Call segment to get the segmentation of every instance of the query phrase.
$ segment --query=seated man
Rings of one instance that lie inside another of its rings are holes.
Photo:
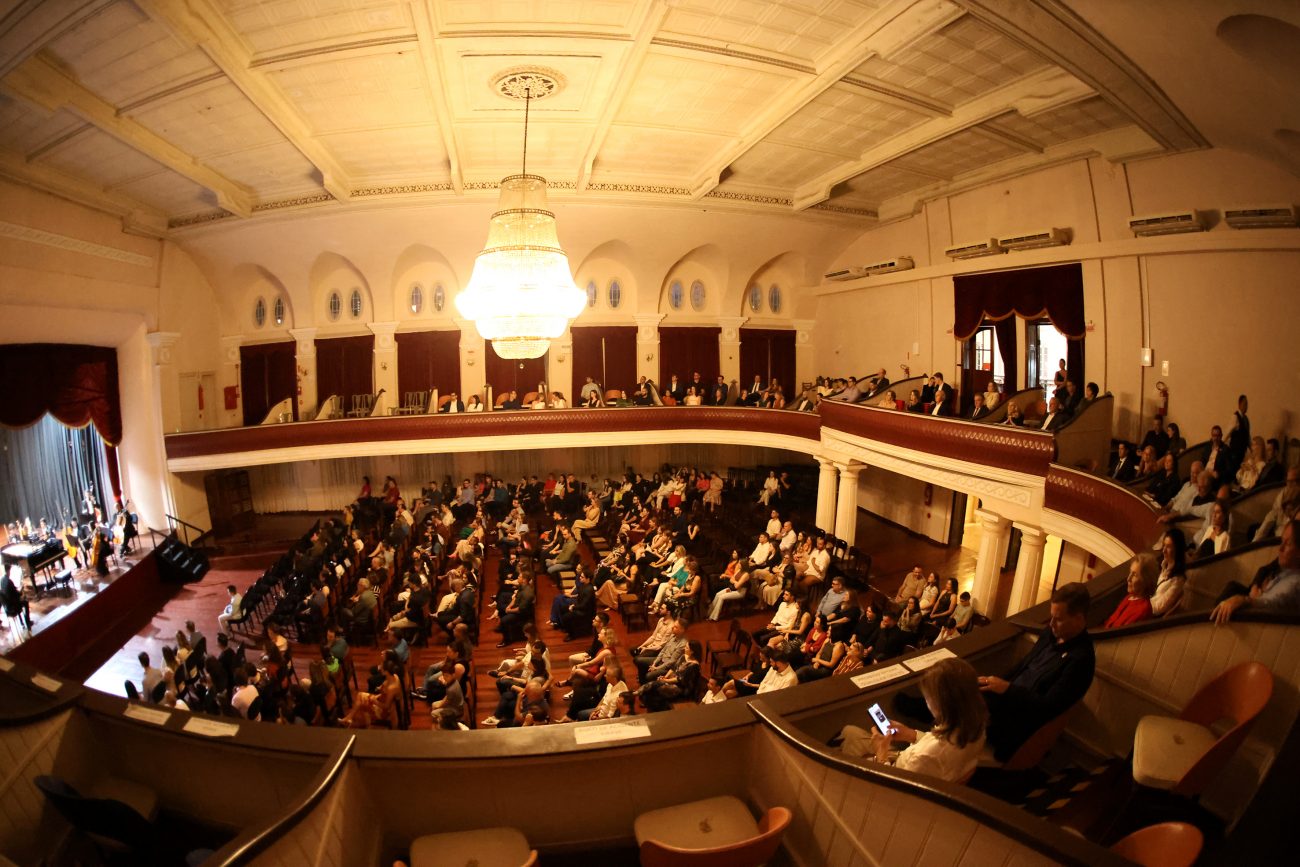
[[[1237,582],[1229,582],[1210,616],[1215,623],[1220,625],[1229,622],[1235,612],[1247,607],[1271,612],[1289,614],[1300,613],[1300,541],[1296,538],[1300,530],[1300,519],[1292,519],[1283,528],[1277,561],[1260,568],[1248,589]]]
[[[1146,494],[1160,506],[1166,506],[1177,494],[1182,484],[1177,474],[1176,460],[1171,453],[1166,453],[1160,462],[1160,470],[1153,476],[1146,489]]]
[[[991,410],[985,405],[984,393],[976,392],[973,398],[974,404],[974,408],[969,418],[976,421],[980,420],[989,414]]]
[[[901,607],[906,605],[908,599],[914,596],[919,598],[925,586],[925,577],[921,566],[917,563],[910,572],[905,576],[898,592],[893,599],[894,603]]]
[[[1137,477],[1138,471],[1137,467],[1138,463],[1134,455],[1130,452],[1127,442],[1121,440],[1117,445],[1116,458],[1112,461],[1109,473],[1110,478],[1121,483],[1130,481]]]
[[[1095,672],[1095,659],[1092,638],[1085,629],[1090,598],[1088,588],[1083,583],[1072,582],[1059,587],[1051,598],[1049,623],[1032,650],[1012,670],[1006,678],[987,676],[978,678],[990,710],[988,740],[998,761],[1006,762],[1032,734],[1081,700],[1090,687]]]
[[[532,622],[535,595],[531,574],[521,572],[516,579],[516,586],[510,602],[500,613],[500,618],[496,630],[502,634],[502,639],[497,646],[504,647],[513,641],[519,641],[523,624]]]
[[[571,529],[567,526],[561,525],[560,534],[560,545],[553,558],[546,560],[546,568],[549,574],[553,575],[573,569],[578,559],[578,550],[577,541]]]
[[[1286,471],[1285,485],[1277,494],[1270,509],[1254,534],[1253,541],[1260,541],[1271,537],[1277,529],[1296,517],[1300,517],[1300,467],[1293,466]]]
[[[1068,414],[1063,411],[1057,398],[1054,397],[1049,400],[1047,414],[1043,420],[1040,429],[1047,432],[1053,432],[1063,425],[1069,419]]]
[[[686,644],[686,624],[680,620],[673,620],[671,627],[671,635],[654,656],[644,655],[633,657],[638,670],[638,680],[642,683],[652,680],[674,668],[685,652]]]

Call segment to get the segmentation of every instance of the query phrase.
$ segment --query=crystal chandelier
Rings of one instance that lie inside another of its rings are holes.
[[[586,295],[574,283],[564,251],[559,244],[554,214],[547,209],[546,178],[526,172],[527,135],[531,90],[526,90],[522,173],[501,179],[498,206],[491,218],[485,246],[477,257],[469,283],[454,301],[461,316],[472,321],[483,338],[490,341],[498,356],[508,359],[538,358],[547,353],[551,340],[562,335],[571,320],[578,315],[586,304]]]

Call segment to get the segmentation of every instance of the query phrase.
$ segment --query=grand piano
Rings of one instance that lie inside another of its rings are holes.
[[[66,551],[62,541],[55,539],[31,542],[23,541],[13,543],[0,550],[0,563],[7,574],[14,565],[19,567],[24,578],[30,578],[36,587],[36,576],[56,565],[61,566],[66,556]]]

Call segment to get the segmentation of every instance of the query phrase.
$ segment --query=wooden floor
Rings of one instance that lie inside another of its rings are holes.
[[[202,581],[186,586],[160,610],[148,627],[135,636],[85,682],[90,686],[110,694],[125,695],[124,681],[140,679],[139,652],[146,651],[157,666],[163,644],[174,644],[175,632],[191,619],[213,644],[217,617],[227,603],[226,585],[233,584],[244,591],[319,516],[304,513],[290,516],[264,516],[257,528],[226,547],[249,552],[213,559],[213,568]],[[873,555],[873,584],[888,593],[895,591],[905,573],[916,563],[945,577],[954,576],[966,588],[974,571],[975,557],[969,538],[966,545],[939,545],[861,511],[858,517],[857,546]],[[493,713],[498,695],[495,679],[488,674],[507,656],[513,657],[521,644],[498,650],[494,622],[484,621],[474,664],[479,699],[475,714],[479,722]],[[567,677],[569,656],[590,647],[589,636],[566,642],[563,634],[545,623],[557,588],[544,578],[538,582],[537,622],[541,639],[547,644],[559,682]],[[643,629],[629,631],[616,612],[611,622],[620,639],[619,652],[632,689],[637,685],[628,652],[649,634]],[[442,659],[445,642],[439,633],[427,648],[413,648],[410,666],[418,682],[428,665]],[[381,637],[379,647],[360,646],[352,648],[359,678],[364,679],[371,666],[378,665],[385,643]],[[726,636],[729,621],[703,622],[692,624],[688,637],[702,642]],[[489,549],[485,570],[488,598],[496,593],[496,549]],[[426,729],[432,727],[425,703],[413,703],[412,729]],[[306,661],[315,657],[317,648],[300,646],[293,648],[299,676],[306,676]],[[551,695],[552,719],[564,717],[567,704],[562,697],[568,688],[555,687]],[[769,618],[769,612],[757,611],[741,619],[745,627],[761,628]],[[755,508],[752,518],[756,532],[765,517]],[[742,550],[752,546],[753,538],[737,541]],[[585,545],[579,550],[590,565],[590,549]]]

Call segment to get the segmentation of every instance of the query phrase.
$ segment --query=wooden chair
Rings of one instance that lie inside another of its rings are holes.
[[[781,844],[782,837],[792,818],[792,811],[781,806],[770,808],[757,823],[746,805],[735,797],[723,796],[650,811],[637,817],[634,828],[640,851],[640,864],[644,867],[756,867],[772,859]]]
[[[1143,867],[1191,867],[1196,861],[1202,849],[1204,838],[1200,830],[1189,824],[1181,822],[1166,822],[1142,828],[1117,841],[1111,848],[1113,852]]]
[[[538,852],[530,847],[524,835],[514,828],[498,827],[427,835],[414,840],[411,846],[411,867],[429,867],[433,865],[471,863],[484,867],[533,867],[537,862]]]
[[[734,649],[712,653],[712,674],[716,676],[733,669],[746,667],[750,658],[753,647],[753,636],[747,630],[739,629],[736,635]]]
[[[1197,796],[1215,779],[1246,737],[1254,720],[1271,698],[1274,680],[1270,670],[1259,662],[1249,661],[1228,669],[1199,689],[1177,718],[1154,715],[1143,717],[1136,730],[1132,765],[1134,781],[1141,785],[1189,797]],[[1217,736],[1214,726],[1227,720],[1231,723]]]
[[[346,415],[350,418],[364,418],[370,415],[374,405],[374,394],[351,395],[351,407]]]
[[[729,625],[729,629],[725,639],[710,639],[704,644],[702,664],[706,662],[716,653],[736,650],[738,636],[742,629],[738,618],[732,618]]]
[[[1037,767],[1064,731],[1076,704],[1035,731],[1017,750],[1006,763],[1001,766],[1002,770],[1010,772],[1024,771]]]

